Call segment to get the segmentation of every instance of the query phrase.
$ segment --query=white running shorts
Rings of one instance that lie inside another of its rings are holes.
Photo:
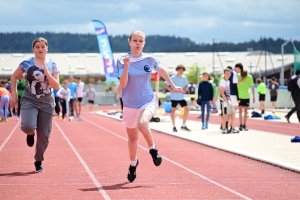
[[[157,101],[155,95],[154,95],[153,99],[149,102],[145,104],[139,108],[133,108],[125,107],[124,105],[123,112],[123,124],[128,128],[135,128],[137,127],[137,123],[138,117],[139,115],[142,110],[146,109],[151,111],[153,115],[156,113],[157,105]]]

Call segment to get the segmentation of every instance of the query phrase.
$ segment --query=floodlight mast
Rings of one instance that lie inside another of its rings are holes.
[[[288,44],[288,43],[293,41],[292,40],[291,38],[290,40],[288,40],[284,43],[283,43],[281,47],[282,59],[282,64],[280,78],[280,85],[282,85],[283,87],[284,83],[284,46]]]

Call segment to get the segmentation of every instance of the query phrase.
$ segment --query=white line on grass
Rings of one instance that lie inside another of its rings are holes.
[[[77,151],[76,149],[70,141],[62,130],[56,122],[54,122],[57,127],[69,145],[81,163],[85,169],[89,176],[92,180],[105,200],[110,200],[110,198],[103,188],[87,165],[83,159]]]
[[[221,184],[211,179],[207,178],[207,177],[196,172],[174,161],[163,156],[164,159],[177,166],[199,177],[221,188],[242,198],[247,200],[251,200],[252,199],[236,191]],[[90,123],[114,135],[126,141],[129,140],[126,138],[121,136],[116,133],[101,126],[93,122],[81,117],[81,118]],[[148,151],[149,149],[144,147],[140,145],[138,145],[140,148],[145,150]]]
[[[2,144],[0,147],[0,152],[2,150],[5,145],[11,137],[13,133],[14,133],[16,129],[19,124],[19,122],[18,122],[11,132],[6,139]]]

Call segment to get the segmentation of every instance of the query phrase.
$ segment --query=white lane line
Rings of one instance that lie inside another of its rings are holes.
[[[85,169],[89,176],[92,180],[105,200],[110,200],[110,198],[108,194],[105,191],[92,172],[89,168],[88,166],[80,155],[77,151],[76,149],[70,141],[62,130],[56,122],[54,122],[57,127],[69,145]]]
[[[19,124],[19,122],[18,122],[11,132],[6,139],[2,144],[0,147],[0,152],[2,150],[5,145],[11,137],[12,135],[15,131]]]
[[[190,169],[168,158],[163,156],[164,159],[177,166],[199,177],[221,188],[242,198],[246,200],[251,200],[251,198],[244,195],[234,190],[219,183],[213,180]],[[115,136],[116,136],[126,141],[128,141],[128,139],[119,135],[118,134],[103,127],[97,124],[82,117],[81,118],[90,123],[102,129],[103,130],[108,132]],[[145,150],[148,151],[149,149],[144,147],[140,145],[138,145],[140,148]]]

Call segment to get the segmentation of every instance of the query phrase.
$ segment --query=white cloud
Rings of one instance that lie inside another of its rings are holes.
[[[263,0],[258,1],[252,0],[245,1],[235,0],[212,0],[208,1],[202,0],[149,0],[130,1],[112,0],[108,1],[88,0],[83,1],[75,0],[50,0],[41,2],[33,0],[11,0],[1,2],[0,11],[0,31],[4,32],[21,31],[30,31],[34,32],[41,31],[92,33],[94,29],[91,23],[92,19],[97,19],[105,23],[109,33],[113,35],[128,34],[132,31],[139,29],[144,31],[148,34],[172,35],[190,38],[197,41],[209,41],[213,38],[219,38],[223,40],[242,40],[257,39],[262,36],[269,37],[295,38],[300,37],[300,0],[273,0],[275,1]]]

